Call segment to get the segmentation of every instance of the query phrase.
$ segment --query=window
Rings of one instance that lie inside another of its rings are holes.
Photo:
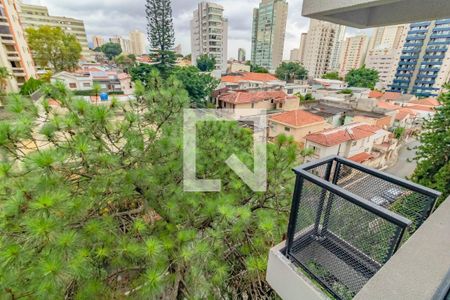
[[[285,127],[285,131],[288,132],[292,131],[291,130],[289,127]]]
[[[69,83],[69,88],[73,88],[71,89],[77,88],[77,87],[76,83]]]
[[[292,93],[293,95],[293,89],[287,89],[287,94],[291,95]]]
[[[89,83],[83,83],[83,87],[91,87],[91,84]]]
[[[253,102],[251,105],[251,108],[254,108],[255,106],[255,104]]]
[[[357,145],[357,141],[354,141],[352,144],[352,146],[356,146]]]

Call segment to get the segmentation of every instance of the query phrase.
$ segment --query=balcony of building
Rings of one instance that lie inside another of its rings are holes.
[[[425,262],[424,256],[432,255],[434,250],[447,257],[441,258],[443,264],[437,274],[427,266],[422,271],[434,273],[426,289],[420,293],[436,293],[445,294],[444,290],[436,289],[446,284],[444,280],[446,275],[450,274],[450,252],[444,253],[445,246],[450,249],[450,239],[446,238],[444,247],[438,243],[444,235],[448,236],[450,221],[446,216],[450,211],[450,201],[441,207],[439,211],[430,218],[440,193],[429,189],[338,157],[332,157],[304,165],[294,170],[297,176],[286,240],[270,251],[267,275],[268,282],[283,299],[433,299],[418,297],[403,297],[414,295],[410,292],[402,294],[406,287],[399,287],[393,281],[402,282],[415,289],[415,281],[412,274],[408,274],[410,282],[403,280],[401,269],[414,269],[417,261]],[[411,245],[418,246],[425,252],[414,250]],[[431,243],[426,245],[419,242],[424,238]],[[383,282],[388,283],[390,290],[383,289]],[[439,258],[435,257],[433,263],[439,263]],[[432,231],[436,231],[433,237],[428,236]],[[419,285],[423,286],[428,284],[420,281]],[[421,274],[421,279],[427,275]]]

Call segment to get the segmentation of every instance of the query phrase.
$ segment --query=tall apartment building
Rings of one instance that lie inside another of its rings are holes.
[[[344,78],[350,70],[360,68],[364,64],[367,53],[368,46],[369,40],[367,35],[358,35],[356,36],[347,38],[344,43],[342,47],[340,62],[339,75]]]
[[[320,77],[329,71],[333,71],[336,64],[337,53],[339,45],[337,40],[342,36],[342,32],[346,32],[342,25],[333,24],[328,22],[311,19],[309,30],[307,36],[303,57],[303,64],[308,71],[309,77],[316,78]]]
[[[404,42],[410,25],[403,24],[405,25],[398,25],[392,26],[380,27],[375,30],[373,35],[371,38],[369,46],[369,50],[374,49],[398,49],[402,48]]]
[[[66,34],[70,34],[75,35],[82,47],[82,56],[87,59],[90,59],[91,53],[89,52],[87,35],[86,35],[84,23],[82,20],[58,16],[50,16],[49,12],[47,7],[38,5],[34,5],[26,4],[22,3],[20,15],[21,21],[25,29],[29,27],[36,28],[43,26],[60,27]]]
[[[443,89],[443,85],[450,80],[450,19],[443,19],[441,20],[415,23],[411,24],[402,52],[393,83],[391,86],[391,91],[405,93],[414,94],[420,97],[438,96]]]
[[[274,70],[281,64],[283,57],[288,9],[288,3],[284,0],[262,0],[258,8],[254,9],[253,17],[252,38],[252,63],[266,68],[270,70]]]
[[[381,90],[386,90],[392,84],[396,71],[401,52],[401,50],[390,48],[376,48],[368,51],[365,64],[366,64],[366,67],[378,71],[379,75],[379,80],[376,85],[376,89]]]
[[[376,69],[379,73],[379,80],[376,86],[377,89],[381,90],[385,90],[392,84],[401,54],[401,50],[405,41],[409,29],[409,25],[398,25],[394,26],[380,27],[376,29],[370,41],[369,48],[365,63],[367,68]]]
[[[122,53],[126,55],[129,54],[130,54],[134,53],[132,51],[131,41],[120,36],[114,36],[110,38],[110,42],[113,43],[121,45]]]
[[[290,61],[297,62],[299,61],[300,51],[300,49],[299,48],[295,48],[290,51]]]
[[[191,22],[191,35],[192,57],[192,64],[197,65],[197,58],[201,55],[206,54],[215,57],[216,61],[216,70],[220,70],[224,74],[227,68],[228,38],[228,20],[223,17],[223,7],[215,3],[204,2],[200,2],[197,9],[193,12],[193,18]]]
[[[238,61],[241,62],[245,62],[246,60],[246,53],[245,49],[241,48],[239,48],[238,51]]]
[[[30,78],[36,76],[34,65],[30,50],[26,41],[23,28],[19,18],[20,8],[19,3],[15,0],[0,0],[0,67],[6,67],[12,76],[6,80],[6,92],[17,92],[24,82]]]
[[[135,31],[131,31],[129,35],[129,39],[131,44],[131,53],[138,56],[142,55],[146,53],[146,35],[142,32],[138,30],[133,30]]]
[[[182,50],[182,46],[183,45],[179,44],[174,48],[174,52],[179,55],[182,55],[183,49]]]
[[[335,36],[335,44],[332,50],[331,56],[330,71],[335,72],[339,70],[341,61],[341,56],[342,48],[344,44],[345,40],[346,27],[344,26],[338,26]]]
[[[298,57],[299,55],[299,62],[303,64],[304,64],[305,51],[306,45],[307,33],[302,33],[301,35],[299,51]]]
[[[104,45],[105,44],[104,39],[102,36],[94,36],[92,37],[93,49],[95,49]]]

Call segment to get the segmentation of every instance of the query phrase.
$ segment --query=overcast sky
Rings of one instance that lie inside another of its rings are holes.
[[[98,35],[108,37],[115,35],[127,36],[130,31],[136,29],[146,32],[145,0],[24,0],[25,3],[38,4],[47,6],[51,15],[73,17],[84,21],[89,41],[93,35]],[[209,0],[224,6],[224,16],[229,19],[229,43],[228,56],[237,58],[237,49],[241,47],[247,50],[247,57],[250,58],[252,16],[253,8],[257,7],[261,0]],[[181,44],[185,55],[190,53],[190,21],[192,17],[192,13],[200,0],[172,0],[173,13],[176,39],[176,44]],[[299,46],[301,33],[307,31],[309,24],[309,19],[301,17],[301,8],[303,0],[288,0],[289,6],[289,14],[288,18],[284,57],[288,60],[290,50]],[[355,34],[356,30],[349,29],[347,34],[351,35]]]

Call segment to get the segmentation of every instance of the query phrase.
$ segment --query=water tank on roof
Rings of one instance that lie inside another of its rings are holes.
[[[100,96],[101,101],[108,101],[109,97],[107,93],[101,93]]]

